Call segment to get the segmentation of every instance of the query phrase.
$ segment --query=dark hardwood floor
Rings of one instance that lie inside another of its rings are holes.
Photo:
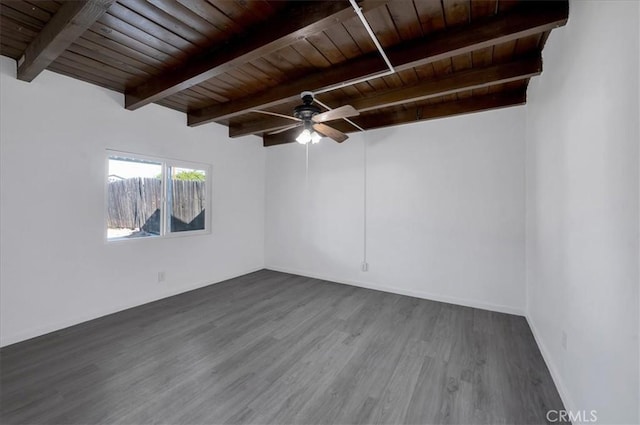
[[[0,350],[0,418],[2,423],[93,424],[212,424],[217,423],[276,424],[353,424],[357,423],[414,424],[438,423],[457,424],[544,424],[547,409],[562,409],[562,403],[525,319],[521,317],[413,298],[264,270],[88,322]]]

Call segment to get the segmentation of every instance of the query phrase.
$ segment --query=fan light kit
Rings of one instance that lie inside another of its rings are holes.
[[[315,144],[319,142],[322,136],[315,131],[311,125],[307,126],[307,123],[305,123],[305,127],[298,137],[296,139],[297,142],[304,145],[310,143]]]
[[[315,144],[319,142],[322,136],[320,136],[317,132],[313,131],[312,132],[309,130],[305,128],[296,139],[297,142],[304,145],[310,143]]]

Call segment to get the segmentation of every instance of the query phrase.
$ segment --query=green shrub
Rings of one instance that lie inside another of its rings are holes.
[[[175,174],[174,179],[178,180],[193,181],[205,181],[206,177],[204,173],[200,171],[192,170],[190,171],[181,171]]]

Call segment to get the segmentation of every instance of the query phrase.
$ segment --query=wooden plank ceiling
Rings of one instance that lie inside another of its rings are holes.
[[[19,61],[18,78],[31,81],[43,68],[126,94],[124,107],[133,110],[153,102],[186,113],[190,127],[215,122],[228,126],[231,137],[253,134],[263,137],[265,146],[293,142],[300,129],[268,134],[291,124],[292,120],[253,112],[259,110],[289,115],[300,102],[299,94],[306,90],[317,92],[316,98],[331,108],[351,104],[361,113],[351,120],[364,129],[369,129],[523,104],[529,79],[542,72],[541,52],[551,30],[568,22],[568,1],[464,0],[359,0],[358,4],[394,68],[396,73],[353,84],[357,80],[382,73],[388,68],[349,1],[209,0],[96,0],[67,2],[54,0],[0,0],[0,53]],[[346,133],[359,130],[345,120],[336,120],[328,124]]]

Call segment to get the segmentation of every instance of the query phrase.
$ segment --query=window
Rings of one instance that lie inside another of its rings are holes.
[[[107,240],[115,240],[204,233],[209,231],[208,218],[210,165],[150,157],[127,153],[108,151],[108,160],[106,214]]]

